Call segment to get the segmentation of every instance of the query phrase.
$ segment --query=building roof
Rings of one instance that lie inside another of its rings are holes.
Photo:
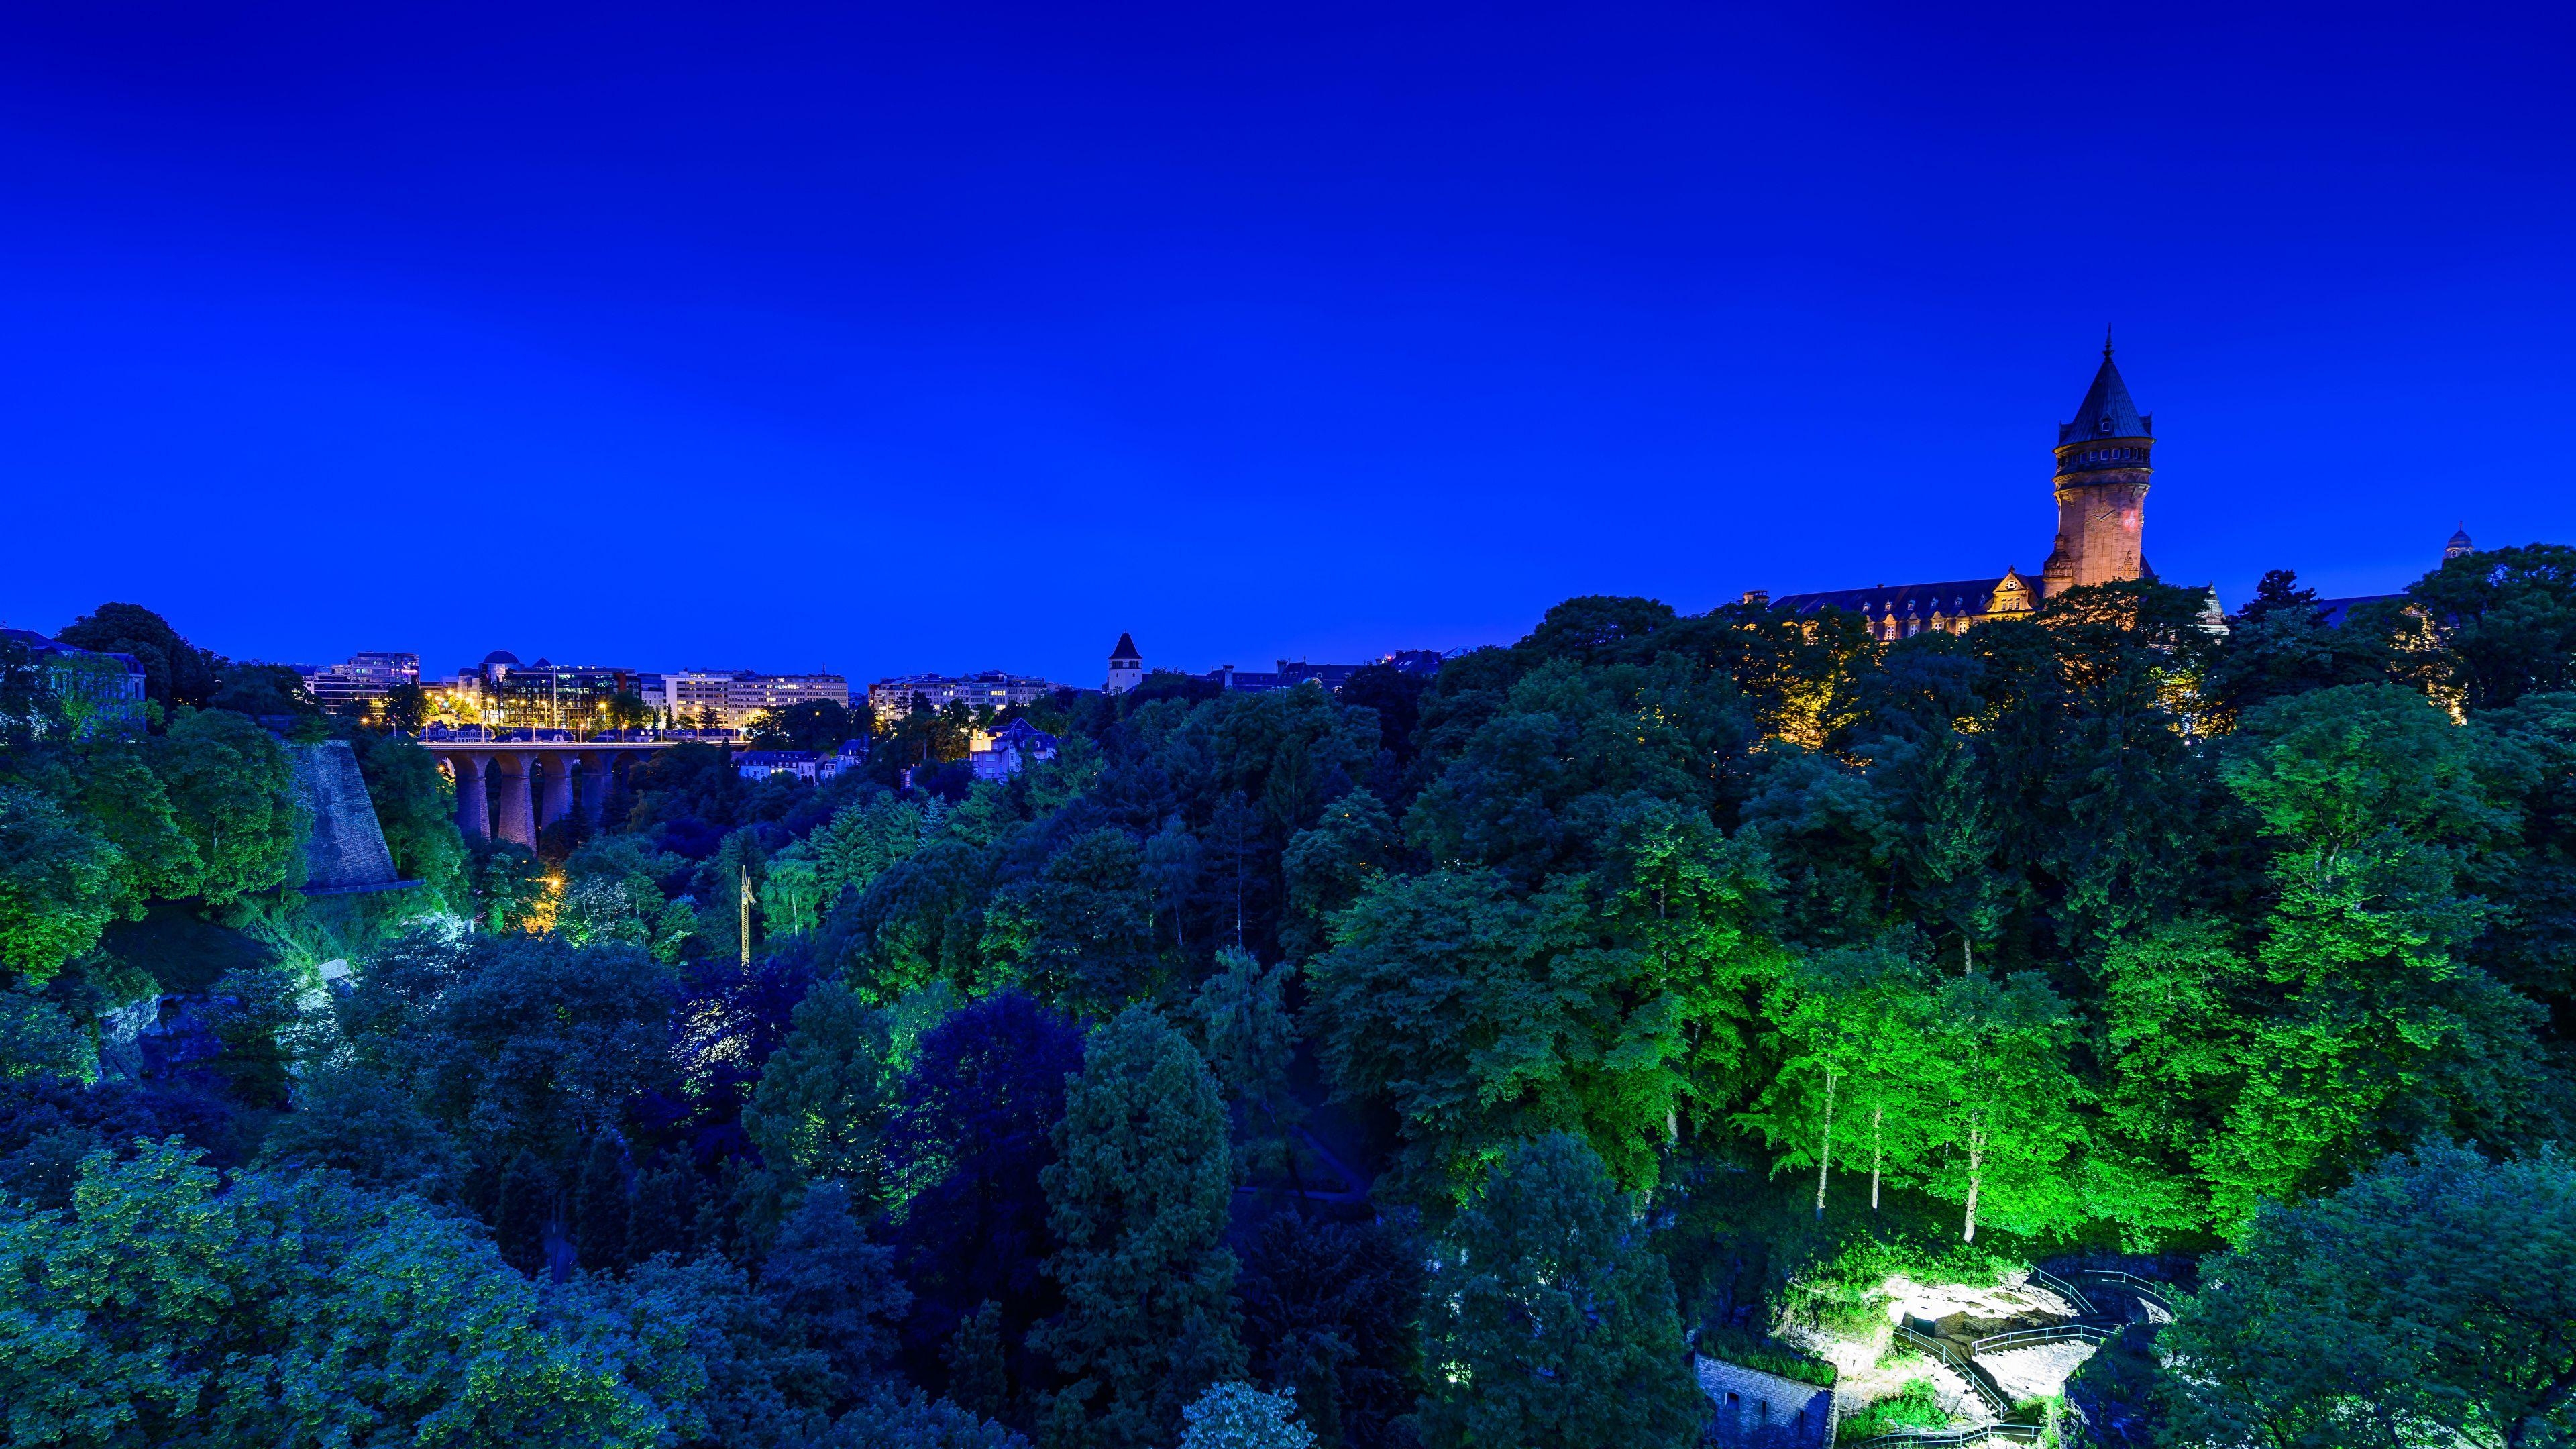
[[[1058,743],[1055,736],[1036,727],[1023,718],[1013,720],[992,735],[992,740],[997,746],[1006,743],[1015,748],[1028,748],[1032,743],[1041,748],[1052,748]]]
[[[2113,360],[2113,351],[2106,333],[2103,361],[2073,421],[2060,426],[2059,447],[2079,441],[2109,438],[2152,438],[2151,416],[2139,413]]]
[[[481,663],[488,665],[497,663],[515,666],[521,662],[513,653],[503,650],[496,650],[487,655]]]
[[[16,640],[36,654],[50,653],[75,658],[101,658],[121,661],[129,674],[140,674],[146,672],[140,661],[133,654],[116,651],[95,651],[63,643],[35,631],[15,628],[0,628],[0,636]]]
[[[1129,658],[1141,660],[1141,655],[1134,644],[1131,635],[1123,630],[1110,656],[1113,661],[1122,658]]]
[[[1911,612],[1927,620],[1936,612],[1952,617],[1986,613],[2003,577],[1985,579],[1897,585],[1877,585],[1867,588],[1788,595],[1775,599],[1772,606],[1806,614],[1830,606],[1874,617]]]

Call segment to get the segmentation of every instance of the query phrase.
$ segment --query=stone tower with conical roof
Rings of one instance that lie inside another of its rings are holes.
[[[2149,573],[2142,552],[2143,506],[2151,478],[2152,416],[2138,412],[2113,359],[2113,349],[2107,332],[2102,363],[2073,421],[2061,425],[2053,484],[2060,517],[2055,547],[2043,570],[2044,593],[2053,596],[2066,588],[2135,579]]]

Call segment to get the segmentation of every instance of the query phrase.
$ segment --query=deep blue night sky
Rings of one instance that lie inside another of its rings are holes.
[[[1242,6],[197,7],[44,3],[0,15],[0,425],[8,499],[0,619],[49,631],[105,598],[143,602],[229,655],[330,663],[362,647],[414,649],[440,674],[501,647],[533,660],[885,673],[1001,667],[1092,684],[1122,628],[1156,664],[1191,668],[1507,641],[1571,593],[1647,593],[1694,612],[1737,595],[2035,570],[2050,547],[2049,449],[2117,322],[2122,369],[2161,437],[2147,551],[2163,575],[2241,600],[2262,568],[2289,565],[2331,593],[2389,590],[2418,574],[2461,519],[2483,544],[2576,539],[2565,441],[2576,387],[2576,94],[2564,8],[1990,7]]]

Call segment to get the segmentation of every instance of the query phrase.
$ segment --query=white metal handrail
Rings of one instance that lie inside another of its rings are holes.
[[[1974,1340],[1969,1347],[1972,1354],[1981,1354],[1992,1350],[2076,1338],[2097,1344],[2117,1338],[2119,1330],[2086,1323],[2065,1323],[2037,1328],[2010,1331]]]
[[[1943,1449],[1947,1446],[1964,1446],[1995,1439],[2021,1444],[2037,1444],[2043,1441],[2044,1431],[2040,1426],[2012,1423],[2000,1423],[1953,1430],[1898,1431],[1871,1437],[1847,1449]]]
[[[2144,1279],[2121,1270],[2096,1268],[2082,1270],[2082,1276],[2118,1284],[2170,1314],[2174,1312],[2174,1306],[2166,1291],[2171,1285]]]
[[[1918,1332],[1901,1323],[1894,1326],[1894,1341],[1929,1354],[1958,1374],[1998,1417],[2010,1413],[2012,1406],[1972,1363],[1943,1341]]]
[[[2098,1311],[2087,1296],[2068,1281],[2043,1269],[2033,1267],[2030,1273],[2031,1278],[2065,1298],[2076,1306],[2081,1315],[2094,1316]]]

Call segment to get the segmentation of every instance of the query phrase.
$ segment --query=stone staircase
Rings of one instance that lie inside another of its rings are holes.
[[[1853,1449],[1939,1449],[1993,1442],[2039,1444],[2044,1432],[2041,1425],[2014,1419],[2014,1397],[1978,1357],[2071,1340],[2096,1345],[2115,1339],[2132,1321],[2170,1321],[2173,1307],[2165,1285],[2116,1269],[2080,1269],[2074,1275],[2095,1290],[2089,1294],[2077,1281],[2034,1267],[2028,1283],[2058,1297],[2074,1310],[2074,1316],[2046,1326],[2012,1330],[1970,1339],[1926,1321],[1902,1322],[1893,1331],[1892,1343],[1924,1354],[1965,1384],[1993,1422],[1951,1429],[1901,1432],[1875,1436]],[[2110,1309],[2122,1298],[2134,1299],[2139,1311],[2135,1314]]]

